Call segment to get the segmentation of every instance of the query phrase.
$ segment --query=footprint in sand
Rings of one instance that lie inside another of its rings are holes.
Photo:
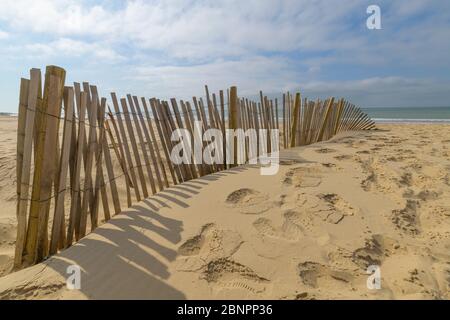
[[[221,290],[243,290],[254,294],[263,293],[270,282],[270,280],[260,276],[250,268],[232,260],[226,258],[222,258],[210,262],[205,266],[202,272],[202,278],[206,280],[211,285],[216,289]]]
[[[316,166],[307,166],[305,167],[300,167],[294,168],[290,170],[285,174],[285,178],[283,184],[287,186],[294,186],[295,188],[306,187],[316,187],[320,185],[322,181],[320,174],[322,171]]]
[[[339,160],[339,161],[352,159],[354,157],[351,155],[337,155],[339,156],[335,156],[334,159]]]
[[[424,201],[436,200],[439,199],[442,192],[438,191],[430,190],[423,190],[417,193],[410,189],[407,189],[403,194],[402,196],[406,199],[414,199]]]
[[[336,164],[332,163],[322,163],[322,167],[323,166],[327,168],[336,168]]]
[[[198,271],[210,261],[217,259],[230,257],[232,255],[239,249],[243,241],[239,233],[232,230],[225,230],[219,229],[215,224],[211,223],[203,226],[199,234],[194,236],[183,243],[178,250],[179,257],[177,265],[177,270],[182,271]]]
[[[418,214],[419,202],[415,200],[407,200],[405,207],[402,209],[393,210],[392,213],[391,219],[395,226],[399,229],[411,235],[416,235],[420,233],[419,222]]]
[[[406,173],[403,173],[398,181],[399,186],[402,187],[408,187],[412,186],[414,181],[413,182],[413,177],[412,173],[408,172],[404,172]]]
[[[229,207],[236,208],[240,213],[247,214],[260,214],[265,212],[269,210],[274,204],[269,201],[269,196],[263,193],[256,190],[247,188],[242,188],[244,189],[239,189],[229,194],[225,202]]]
[[[361,182],[361,186],[364,191],[371,191],[372,187],[372,185],[376,184],[377,180],[377,177],[374,171],[370,171],[369,175]]]
[[[443,181],[445,185],[450,186],[450,174],[446,174],[442,179],[442,181]]]
[[[327,206],[326,210],[320,210],[319,213],[323,220],[334,224],[338,224],[343,220],[345,216],[352,216],[359,211],[349,203],[336,194],[321,194],[317,197],[324,201]]]
[[[364,191],[370,191],[372,190],[372,186],[376,185],[378,181],[378,177],[373,166],[374,162],[373,158],[368,160],[364,161],[360,161],[363,171],[368,174],[366,178],[361,182],[361,186]]]
[[[316,153],[320,153],[323,154],[328,153],[332,153],[336,152],[336,150],[328,148],[323,148],[315,150]]]
[[[306,261],[298,264],[298,269],[299,275],[303,283],[308,286],[314,288],[326,288],[340,286],[351,286],[354,279],[353,273],[347,271],[331,268],[316,262]]]
[[[291,241],[297,241],[302,238],[303,232],[302,227],[293,219],[288,215],[285,214],[283,222],[280,227],[275,227],[270,219],[262,218],[256,220],[253,224],[259,235],[263,237],[269,237],[282,240]]]
[[[364,246],[355,250],[352,255],[352,261],[362,269],[365,270],[371,265],[376,265],[380,266],[385,258],[388,257],[394,253],[402,250],[399,243],[395,240],[384,236],[379,234],[377,234],[366,240]]]
[[[280,159],[279,164],[283,166],[290,166],[295,164],[302,163],[302,161],[297,159]]]

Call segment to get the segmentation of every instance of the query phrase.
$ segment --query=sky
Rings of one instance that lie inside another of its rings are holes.
[[[67,70],[67,83],[87,81],[98,86],[101,94],[108,97],[111,92],[149,97],[186,99],[202,95],[205,83],[215,92],[236,85],[240,96],[254,97],[262,90],[266,95],[277,96],[286,91],[299,91],[309,99],[324,98],[330,96],[343,97],[361,107],[384,106],[450,106],[450,1],[434,0],[370,0],[298,0],[294,1],[256,0],[237,1],[145,0],[0,0],[0,112],[17,112],[20,78],[29,76],[30,68],[45,69],[45,65],[59,65]],[[370,15],[366,12],[368,5],[378,5],[381,10],[381,30],[368,30],[366,22]]]

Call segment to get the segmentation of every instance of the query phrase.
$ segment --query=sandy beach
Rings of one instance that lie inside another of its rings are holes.
[[[14,252],[16,191],[15,171],[16,117],[0,117],[0,205],[0,299],[282,299],[450,299],[450,125],[432,124],[379,124],[379,131],[342,133],[329,141],[282,152],[280,171],[276,176],[261,176],[258,166],[245,166],[207,176],[164,190],[118,215],[72,247],[36,266],[10,274]],[[67,268],[76,264],[82,269],[81,290],[66,289]],[[380,290],[368,290],[366,268],[371,265],[379,265],[382,279]]]

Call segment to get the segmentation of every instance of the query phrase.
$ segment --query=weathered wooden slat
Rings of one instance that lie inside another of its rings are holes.
[[[14,267],[19,269],[22,265],[22,258],[24,250],[27,232],[27,212],[28,208],[32,159],[32,147],[34,139],[34,129],[36,109],[38,102],[41,72],[35,68],[30,71],[30,81],[23,87],[21,87],[21,94],[26,94],[26,98],[21,96],[21,108],[27,108],[26,112],[21,113],[26,115],[24,130],[23,145],[23,152],[21,161],[20,178],[17,183],[20,187],[18,194],[17,219],[17,231],[15,251]],[[26,91],[25,93],[22,90]]]
[[[160,141],[161,141],[162,147],[166,160],[167,165],[172,178],[172,180],[175,185],[178,184],[177,178],[175,174],[175,169],[172,162],[170,158],[170,148],[171,144],[168,144],[165,125],[164,126],[164,121],[162,117],[158,111],[157,112],[158,106],[158,101],[154,98],[150,100],[150,106],[152,110],[153,115],[156,122],[156,125]]]
[[[117,98],[115,93],[111,93],[113,104],[114,109],[116,114],[118,126],[119,131],[117,132],[117,136],[121,136],[121,141],[119,141],[123,149],[124,155],[125,156],[124,161],[127,165],[127,171],[130,175],[135,194],[137,201],[141,201],[141,197],[137,180],[134,169],[134,165],[131,156],[130,148],[129,147],[127,137],[120,110]]]
[[[18,114],[17,139],[16,162],[17,200],[17,206],[19,205],[21,188],[21,176],[23,160],[24,148],[26,126],[26,122],[28,105],[28,100],[30,80],[22,78],[20,84],[19,101]]]
[[[99,200],[100,197],[99,192],[102,198],[103,214],[106,221],[111,219],[109,205],[104,178],[103,169],[103,146],[102,146],[105,134],[104,126],[106,103],[106,99],[103,97],[98,105],[97,115],[96,119],[98,124],[98,136],[96,144],[95,161],[96,170],[94,196],[94,209],[91,213],[91,231],[95,230],[98,226]],[[93,85],[90,89],[94,92],[94,96],[98,96],[97,88]]]
[[[291,136],[290,147],[292,148],[296,146],[297,129],[298,125],[298,121],[300,109],[300,105],[301,101],[300,93],[297,93],[296,96],[294,108],[292,115],[292,119]]]
[[[170,111],[167,102],[163,101],[156,100],[156,111],[158,112],[159,116],[161,126],[165,143],[167,150],[168,157],[167,161],[172,164],[170,156],[172,149],[175,145],[171,139],[171,134],[175,127],[173,120],[170,115]],[[183,165],[173,164],[173,167],[178,180],[177,179],[177,184],[183,182],[186,176],[185,170]]]
[[[81,169],[84,155],[85,142],[85,124],[87,100],[87,94],[84,92],[80,94],[80,99],[75,101],[78,105],[79,127],[77,145],[77,149],[75,165],[73,176],[74,176],[74,180],[72,184],[71,200],[69,221],[67,233],[67,246],[72,245],[74,233],[75,231],[75,238],[79,240],[80,236],[79,229],[81,218],[80,184]]]
[[[214,127],[214,121],[209,114],[210,113],[208,105],[204,105],[203,100],[201,97],[198,101],[198,107],[205,124],[205,136],[208,141],[211,141],[212,139],[210,132],[206,131],[209,129],[213,129]],[[212,163],[209,167],[210,168],[210,172],[217,172],[218,168],[216,164]],[[205,111],[206,107],[208,110],[208,116]],[[205,142],[205,146],[209,143]]]
[[[225,106],[224,93],[221,89],[219,93],[220,97],[220,109],[221,113],[222,131],[222,137],[223,147],[222,151],[223,159],[223,163],[224,169],[227,169],[226,154],[226,131]]]
[[[42,77],[40,71],[40,69],[31,69],[34,70],[38,70],[40,75],[39,79],[38,88],[38,95],[36,105],[35,119],[34,126],[34,146],[37,146],[39,137],[39,131],[41,127],[41,121],[44,114],[42,109],[43,101]],[[34,150],[34,157],[36,158],[37,147],[35,147]]]
[[[190,143],[190,147],[193,148],[194,144],[193,138],[194,136],[194,131],[193,124],[191,121],[189,112],[187,107],[183,100],[180,102],[182,111],[184,118],[185,128],[189,131],[191,139]],[[199,172],[201,171],[201,167],[194,164],[194,153],[192,153],[192,156],[190,160],[191,162],[191,166],[190,164],[192,175],[193,173],[193,178],[195,179],[199,177]]]
[[[233,129],[238,129],[238,112],[237,108],[238,108],[237,104],[238,100],[237,91],[237,87],[233,86],[230,89],[230,102],[229,100],[230,106],[229,104],[230,111],[229,128],[235,130]],[[238,163],[237,144],[236,138],[233,138],[234,142],[233,145],[233,161],[231,165],[229,166],[233,167],[237,166]]]
[[[215,120],[215,128],[222,131],[222,135],[223,133],[224,127],[222,127],[222,123],[221,116],[220,116],[217,104],[216,95],[214,94],[211,96],[213,97],[212,106],[212,113]],[[221,148],[218,141],[215,141],[216,149],[219,155],[220,159],[224,159],[223,152],[223,148]],[[224,170],[225,168],[223,163],[219,163],[218,166],[220,170]],[[222,143],[223,145],[223,140]]]
[[[81,207],[81,215],[79,231],[79,238],[76,239],[78,240],[86,235],[87,224],[87,220],[89,208],[92,210],[93,206],[91,203],[93,197],[92,188],[92,170],[95,160],[95,156],[97,144],[96,133],[96,118],[98,106],[98,101],[95,95],[91,101],[89,113],[89,129],[87,151],[87,156],[85,170],[85,178],[84,182],[82,202]],[[90,211],[91,215],[94,212]]]
[[[149,153],[150,151],[150,156],[156,176],[157,183],[160,191],[164,188],[159,166],[158,165],[158,160],[154,150],[153,141],[150,135],[144,118],[141,109],[137,96],[133,96],[134,106],[136,110],[137,114],[139,120],[145,137],[146,145],[148,145]],[[153,193],[156,193],[156,186],[153,181],[152,189]],[[145,148],[143,152],[146,153]],[[150,174],[151,170],[147,173]],[[154,179],[151,176],[150,179]]]
[[[108,133],[114,151],[122,169],[125,179],[126,188],[127,196],[127,206],[130,207],[132,206],[132,201],[130,187],[134,187],[130,172],[127,163],[125,159],[126,158],[124,148],[124,146],[122,142],[120,133],[116,123],[112,111],[108,108],[109,112],[108,113],[110,119],[105,122],[105,128]],[[110,121],[113,127],[115,134],[115,138],[112,132],[111,128],[108,122]],[[118,142],[114,141],[116,136]]]
[[[96,170],[94,196],[94,204],[91,216],[91,230],[94,230],[98,225],[99,199],[99,192],[102,199],[103,214],[106,221],[111,218],[106,188],[103,171],[103,146],[102,146],[105,134],[104,126],[106,105],[106,98],[99,99],[98,91],[96,86],[90,86],[91,91],[97,100],[98,106],[97,114],[94,121],[98,127],[98,133],[96,146],[95,161]]]
[[[162,174],[164,185],[165,187],[169,187],[169,184],[166,171],[165,166],[162,159],[161,152],[160,154],[161,151],[158,145],[158,141],[155,134],[151,116],[147,106],[146,100],[147,99],[143,98],[141,100],[143,105],[145,114],[147,118],[148,126],[151,140],[150,141],[150,146],[154,151],[156,155],[157,161],[159,165],[160,170]],[[157,126],[157,130],[159,130],[159,126],[155,123],[155,125]],[[154,120],[156,123],[156,118],[154,118]]]
[[[203,126],[202,131],[204,132],[209,129],[206,117],[203,108],[203,106],[199,104],[199,102],[196,97],[193,97],[193,101],[195,109],[196,109],[197,117],[198,121],[201,121]],[[214,172],[214,167],[210,165],[204,165],[203,168],[205,172],[205,174],[208,174]],[[206,136],[207,139],[211,139],[208,133]],[[205,147],[207,142],[203,142],[203,147]]]
[[[326,127],[326,125],[331,114],[332,109],[334,102],[334,97],[332,97],[329,101],[327,106],[324,119],[321,127],[319,133],[318,137],[318,141],[323,141],[323,138]]]
[[[180,113],[176,99],[172,98],[171,100],[171,104],[173,109],[176,122],[176,127],[174,128],[181,129],[185,129]],[[185,181],[193,179],[195,175],[196,174],[192,171],[193,167],[188,164],[182,163],[184,164],[182,164],[185,175],[186,180]]]
[[[147,198],[149,194],[147,189],[146,182],[143,170],[143,167],[140,156],[136,141],[132,123],[126,99],[122,98],[120,101],[121,103],[122,109],[124,113],[125,123],[128,131],[128,138],[131,144],[131,147],[133,151],[137,171],[141,185],[143,193],[144,198]]]
[[[66,87],[64,93],[64,99],[65,113],[63,135],[63,140],[59,165],[59,172],[58,191],[56,195],[54,215],[53,220],[49,254],[52,255],[57,252],[61,237],[64,224],[64,205],[66,186],[66,181],[69,162],[70,150],[72,134],[73,116],[74,92],[72,87]]]
[[[203,141],[203,137],[201,132],[197,132],[197,130],[201,131],[204,125],[200,125],[198,129],[195,127],[199,124],[197,123],[196,123],[192,108],[189,101],[187,101],[186,103],[187,113],[188,111],[189,120],[191,124],[191,131],[192,129],[194,139],[201,139],[198,141]],[[208,170],[207,166],[206,165],[202,160],[201,163],[197,165],[199,176],[203,176],[207,174]],[[196,114],[199,116],[199,113]],[[196,121],[200,121],[199,119]]]
[[[108,180],[111,192],[113,203],[114,208],[114,212],[117,216],[121,211],[121,206],[117,188],[116,179],[113,166],[110,150],[107,140],[106,133],[103,137],[102,142],[101,140],[104,155],[105,163],[106,168],[108,176]],[[125,177],[125,181],[128,181],[127,177]],[[129,187],[127,187],[128,192],[129,194]],[[105,217],[106,221],[110,220]],[[108,122],[106,120],[105,124]],[[128,186],[128,183],[125,184]],[[106,132],[106,127],[105,130]]]

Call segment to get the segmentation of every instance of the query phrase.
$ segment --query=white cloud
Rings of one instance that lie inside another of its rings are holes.
[[[280,91],[286,83],[294,82],[296,78],[296,71],[289,67],[289,61],[280,57],[275,57],[269,58],[261,56],[246,58],[232,61],[218,60],[206,64],[187,66],[137,67],[127,76],[131,79],[142,84],[142,92],[153,92],[162,97],[170,97],[175,94],[180,97],[189,98],[195,93],[200,93],[205,84],[212,86],[212,90],[224,90],[233,85],[238,86],[239,94],[246,95],[251,95],[256,93],[260,90],[267,92],[271,92],[275,88],[280,88]]]
[[[53,57],[57,56],[78,57],[85,55],[91,55],[97,58],[110,61],[118,61],[126,59],[110,48],[101,44],[84,42],[66,38],[61,38],[57,40],[49,43],[40,43],[28,44],[24,46],[25,50],[34,56]],[[20,50],[22,48],[16,48],[16,50]]]
[[[438,81],[427,79],[398,77],[377,77],[345,81],[313,81],[304,83],[301,88],[310,98],[332,96],[350,98],[353,103],[363,106],[421,106],[446,105],[448,97],[448,89],[450,86],[450,81]]]
[[[88,57],[90,62],[104,72],[109,86],[122,85],[147,95],[188,97],[202,90],[204,84],[208,83],[218,89],[224,89],[233,84],[238,85],[241,94],[255,94],[260,88],[268,93],[299,88],[312,95],[340,95],[351,96],[361,102],[371,104],[403,100],[418,104],[410,97],[416,97],[419,101],[426,96],[432,100],[448,101],[446,76],[434,76],[433,70],[449,70],[450,34],[450,2],[414,0],[408,2],[381,0],[383,31],[370,31],[365,28],[366,8],[373,1],[365,0],[331,1],[327,0],[287,0],[283,1],[263,0],[196,1],[176,0],[93,1],[83,0],[1,0],[0,5],[0,22],[5,31],[0,31],[0,39],[8,37],[8,33],[14,34],[8,47],[0,48],[0,55],[14,55],[18,61],[21,57],[44,57],[43,61],[51,61],[68,56],[68,64],[74,61],[73,57]],[[107,73],[112,62],[117,63],[114,76]],[[343,82],[334,79],[353,79]],[[73,67],[81,71],[82,65]],[[347,73],[346,66],[353,70]],[[435,80],[421,80],[427,77]]]
[[[37,1],[31,0],[2,0],[0,7],[0,20],[6,21],[14,28],[24,31],[29,31],[54,34],[57,35],[85,35],[89,34],[94,35],[104,34],[108,32],[111,21],[110,13],[105,10],[100,6],[95,6],[85,7],[82,2],[71,0],[41,0]]]
[[[263,1],[216,1],[212,2],[175,0],[171,1],[127,1],[121,9],[110,10],[99,5],[88,5],[84,2],[72,0],[3,0],[0,4],[0,17],[15,29],[66,37],[78,36],[93,37],[121,43],[131,43],[139,48],[161,50],[176,58],[207,59],[229,56],[235,56],[259,50],[279,52],[298,50],[324,50],[346,45],[349,39],[342,33],[345,29],[344,19],[358,1],[350,0],[337,6],[331,6],[329,1],[286,1],[274,2],[269,0]]]
[[[4,39],[8,39],[9,37],[9,33],[8,33],[4,31],[0,30],[0,40]]]
[[[395,53],[400,49],[407,59],[411,57],[426,63],[426,57],[413,52],[425,52],[431,48],[442,46],[449,31],[450,5],[439,1],[412,0],[407,3],[380,0],[384,30],[378,33],[364,29],[365,7],[370,1],[351,0],[334,2],[328,0],[274,1],[270,0],[232,1],[210,1],[161,0],[151,1],[138,0],[123,2],[117,7],[107,6],[108,2],[99,2],[72,0],[1,0],[0,5],[0,18],[14,29],[24,32],[33,32],[57,37],[74,38],[81,37],[107,44],[111,48],[122,45],[131,46],[133,50],[150,51],[156,50],[173,59],[184,59],[196,63],[265,52],[275,52],[280,53],[333,51],[341,58],[364,64],[384,63],[399,60]],[[425,10],[436,13],[430,17],[418,19],[408,28],[401,24]],[[433,50],[436,55],[445,50]],[[355,19],[361,21],[359,25],[354,25]],[[440,54],[441,61],[445,54]]]

